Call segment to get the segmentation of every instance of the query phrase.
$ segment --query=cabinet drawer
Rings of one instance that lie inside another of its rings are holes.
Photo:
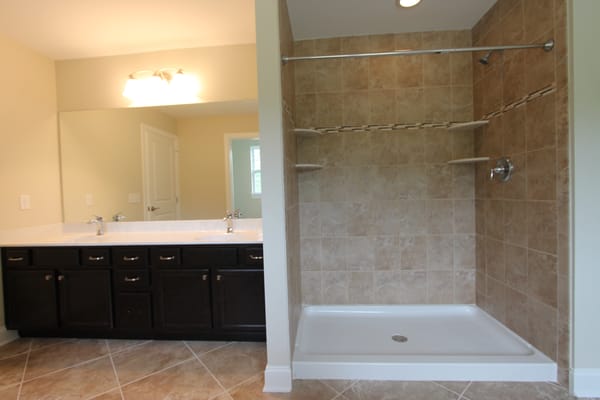
[[[33,263],[37,266],[50,266],[54,267],[75,266],[80,265],[79,254],[79,248],[74,248],[49,247],[45,248],[35,248],[33,251]]]
[[[262,247],[249,247],[241,249],[243,263],[247,265],[263,265],[263,251]]]
[[[203,246],[201,247],[187,247],[183,248],[183,262],[184,266],[192,265],[195,266],[234,266],[238,264],[237,247],[213,247]]]
[[[151,248],[151,261],[153,265],[162,266],[176,266],[181,264],[181,252],[180,248],[174,247],[160,247],[156,248]]]
[[[4,253],[5,254],[4,265],[9,266],[27,266],[31,265],[31,260],[30,251],[27,249],[6,249]]]
[[[117,284],[119,289],[123,290],[132,289],[146,289],[150,287],[150,280],[149,271],[146,269],[129,269],[127,270],[123,270],[117,271],[115,275]]]
[[[96,266],[106,266],[110,265],[110,250],[107,248],[85,248],[81,250],[81,261],[83,265]]]
[[[113,256],[114,264],[118,266],[129,267],[143,266],[147,266],[148,262],[148,256],[146,248],[138,247],[123,247],[121,248],[114,248],[113,252]]]
[[[152,327],[152,305],[151,295],[148,293],[122,293],[117,296],[116,321],[116,327],[123,329],[148,329]]]

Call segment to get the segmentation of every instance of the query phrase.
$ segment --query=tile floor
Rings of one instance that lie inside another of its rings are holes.
[[[181,341],[145,341],[77,339],[26,339],[22,338],[0,347],[0,400],[86,400],[204,400],[284,400],[528,400],[554,400],[571,399],[564,389],[549,383],[427,382],[325,381],[294,381],[292,394],[262,394],[263,380],[262,372],[266,363],[265,343]]]

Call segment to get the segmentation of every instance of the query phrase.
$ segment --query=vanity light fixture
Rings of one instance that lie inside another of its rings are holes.
[[[398,5],[405,8],[412,7],[420,3],[421,0],[398,0]]]
[[[163,68],[155,71],[138,71],[130,74],[122,94],[133,102],[130,106],[141,106],[175,104],[194,103],[199,101],[198,94],[200,86],[196,77],[186,73],[180,68]]]

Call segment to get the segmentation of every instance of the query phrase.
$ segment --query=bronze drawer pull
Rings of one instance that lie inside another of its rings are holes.
[[[8,257],[8,261],[11,262],[19,262],[24,261],[24,258],[22,257]]]
[[[250,256],[248,257],[252,260],[263,260],[263,256],[248,255]]]
[[[126,276],[124,279],[125,282],[131,282],[129,283],[136,282],[137,282],[141,280],[142,279],[138,276],[137,276],[131,278]]]
[[[57,281],[62,281],[60,282],[64,281],[65,277],[64,275],[59,275],[57,279],[59,280]]]
[[[127,256],[123,256],[123,261],[130,262],[137,261],[141,258],[139,256],[135,256],[131,257]]]
[[[217,275],[216,278],[217,281],[221,281],[222,279],[222,275]]]
[[[175,260],[175,256],[160,256],[159,259],[161,261],[171,261]]]
[[[49,281],[53,279],[53,275],[51,274],[46,274],[44,277],[45,281]]]
[[[203,281],[207,281],[208,277],[208,275],[204,274],[202,277],[202,279]]]
[[[88,259],[90,261],[102,261],[104,260],[104,256],[89,256]]]

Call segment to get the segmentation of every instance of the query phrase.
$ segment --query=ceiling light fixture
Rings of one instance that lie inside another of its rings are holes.
[[[398,5],[405,8],[412,7],[420,3],[421,0],[398,0]]]
[[[198,94],[200,87],[197,79],[194,75],[187,74],[180,68],[164,68],[154,71],[138,71],[130,74],[122,94],[132,101],[131,106],[142,106],[176,104],[195,103],[199,101]]]

